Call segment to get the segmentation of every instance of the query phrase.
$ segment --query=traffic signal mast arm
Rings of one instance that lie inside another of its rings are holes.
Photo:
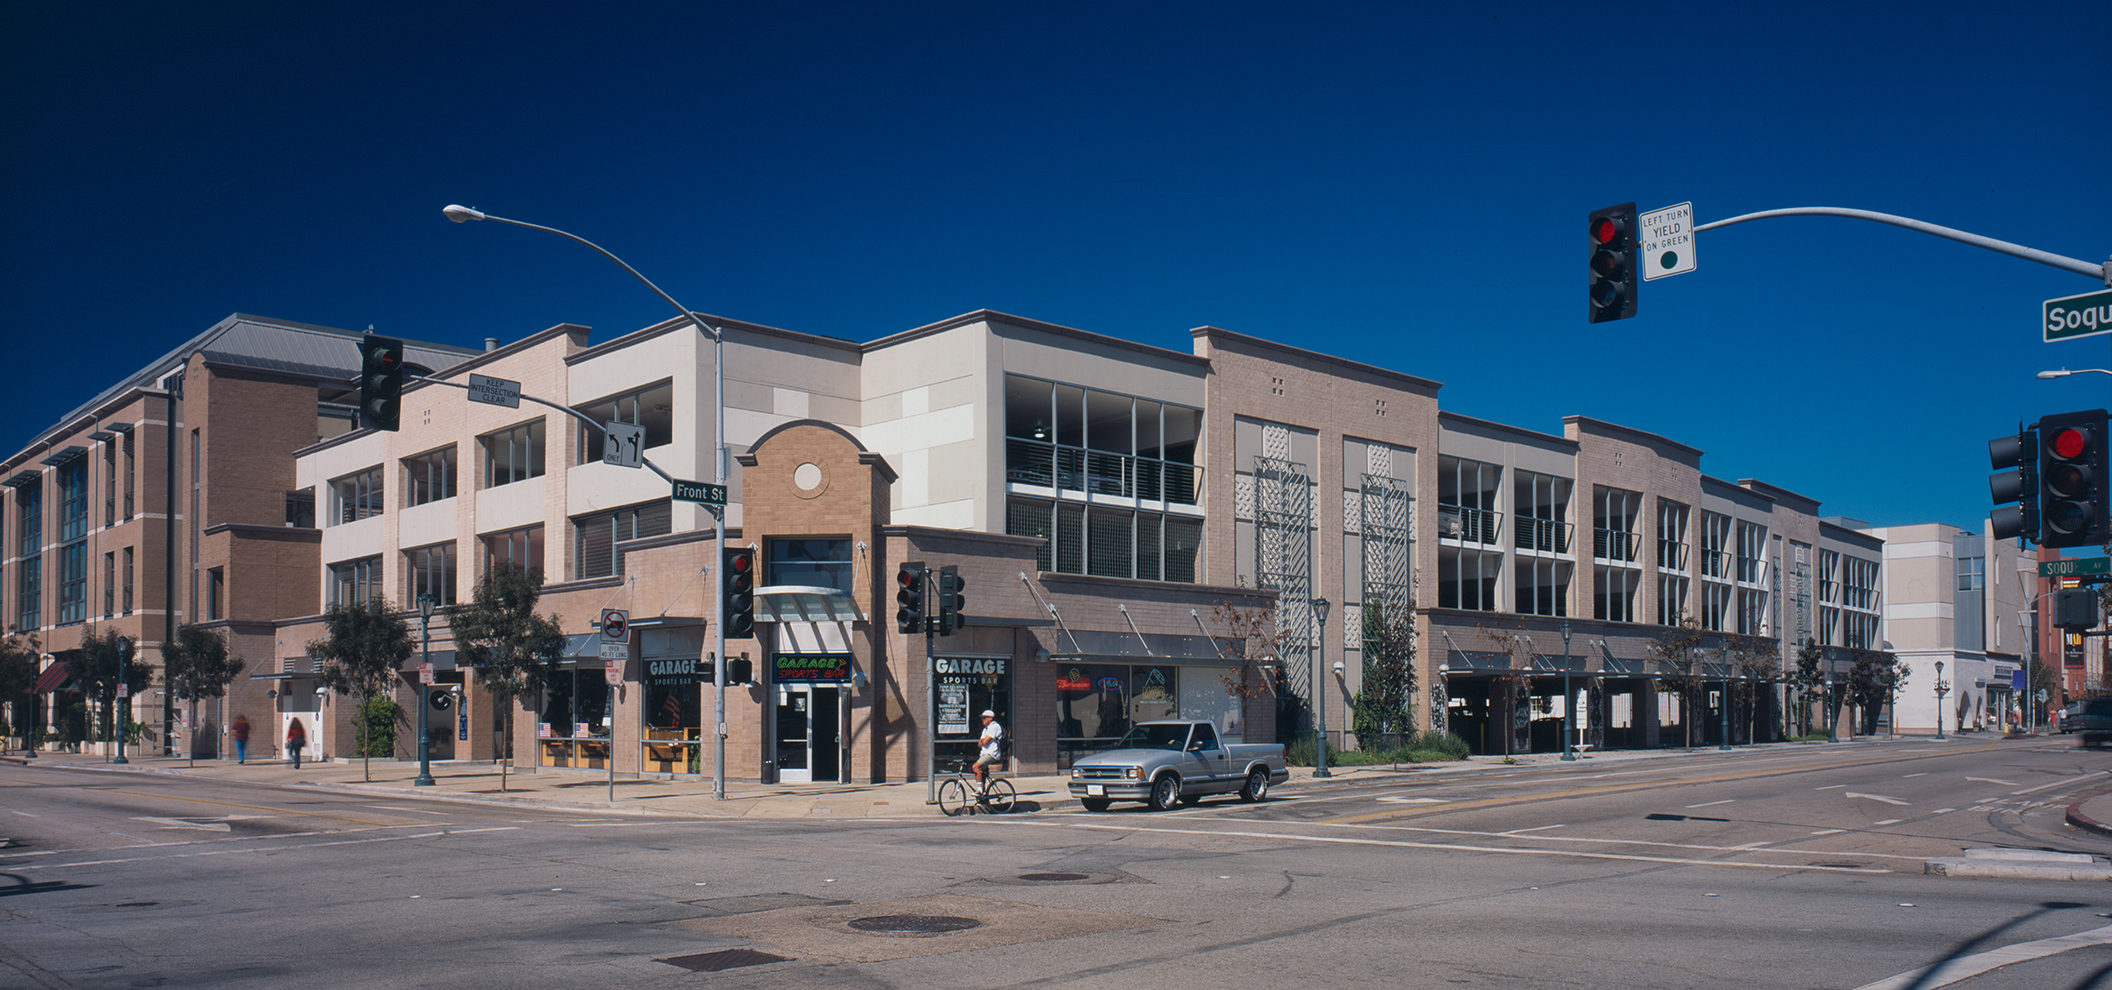
[[[597,431],[603,430],[606,425],[575,409],[522,392],[519,397],[523,400],[537,403],[567,413]],[[411,380],[467,390],[471,388],[468,384],[417,375],[408,375]],[[640,459],[643,465],[671,485],[678,484],[677,480],[656,464],[641,454]],[[705,508],[716,514],[721,511],[722,507],[705,503]]]
[[[1799,207],[1764,211],[1696,225],[1696,233],[1749,221],[1779,217],[1809,215],[1848,217],[1895,225],[2100,279],[2107,287],[2112,287],[2112,259],[2102,263],[2087,262],[1988,237],[1905,217],[1856,209],[1829,207]]]

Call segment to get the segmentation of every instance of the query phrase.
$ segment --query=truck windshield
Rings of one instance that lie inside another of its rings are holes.
[[[1135,727],[1117,744],[1116,748],[1144,748],[1182,750],[1186,743],[1190,726],[1183,724],[1148,724]]]

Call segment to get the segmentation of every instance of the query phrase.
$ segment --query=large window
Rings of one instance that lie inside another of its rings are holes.
[[[61,573],[61,589],[60,607],[57,621],[60,625],[86,621],[87,546],[83,541],[63,546],[60,551]]]
[[[544,569],[544,526],[539,525],[511,531],[489,534],[482,537],[485,553],[484,572],[488,574],[497,563],[509,563],[534,573],[542,573]]]
[[[1657,623],[1675,627],[1691,615],[1688,599],[1689,589],[1689,548],[1687,532],[1690,513],[1689,506],[1660,497],[1657,532],[1658,610]]]
[[[776,539],[769,542],[767,580],[770,585],[798,586],[831,588],[849,594],[855,589],[851,539],[808,538],[804,539]]]
[[[134,547],[127,546],[123,549],[121,584],[121,606],[124,614],[129,615],[134,609]]]
[[[456,581],[456,543],[449,542],[411,550],[405,552],[412,602],[430,595],[439,605],[451,605],[457,602]]]
[[[537,420],[481,437],[480,441],[485,457],[484,487],[490,488],[542,476],[545,472],[545,421]]]
[[[86,538],[88,520],[87,497],[87,463],[85,458],[76,458],[59,468],[58,476],[61,504],[60,527],[60,605],[56,621],[61,625],[86,621],[86,589],[88,568]]]
[[[457,448],[451,445],[443,448],[402,460],[409,506],[417,506],[456,497],[457,491]]]
[[[343,605],[354,605],[364,603],[382,594],[381,573],[381,556],[375,556],[331,565],[331,603]]]
[[[1180,668],[1167,665],[1082,664],[1066,663],[1054,666],[1057,700],[1059,765],[1068,766],[1076,757],[1112,747],[1136,722],[1172,718],[1178,710]]]
[[[671,530],[671,501],[663,500],[573,519],[575,554],[574,569],[576,578],[582,579],[622,574],[618,545],[625,541],[668,534]]]
[[[1191,583],[1197,580],[1201,543],[1202,521],[1198,518],[1111,506],[1014,497],[1007,502],[1007,535],[1034,537],[1043,541],[1037,552],[1039,568],[1044,571]]]
[[[17,612],[19,630],[32,630],[41,626],[42,554],[42,488],[40,480],[34,480],[17,489],[17,535],[19,560],[16,565],[18,589]]]
[[[620,422],[644,426],[643,446],[647,449],[673,443],[672,429],[673,419],[673,390],[671,382],[663,382],[635,392],[578,408],[580,412],[599,423]],[[586,427],[583,423],[580,427],[580,464],[597,462],[603,459],[606,431]]]
[[[384,508],[383,470],[379,465],[331,481],[332,515],[335,524],[349,523],[383,514]]]
[[[1515,563],[1515,611],[1524,614],[1566,616],[1572,571],[1573,533],[1567,515],[1573,484],[1571,479],[1519,469],[1513,475],[1514,540],[1517,552]]]
[[[1007,482],[1057,490],[1059,495],[1102,496],[1195,505],[1199,495],[1197,455],[1202,422],[1201,409],[1015,375],[1007,375],[1005,417]]]

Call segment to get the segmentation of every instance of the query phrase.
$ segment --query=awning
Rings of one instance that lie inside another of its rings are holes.
[[[71,675],[70,668],[65,662],[57,662],[42,672],[38,677],[33,687],[33,693],[38,694],[49,693],[59,688],[69,680]]]
[[[755,614],[756,620],[775,622],[858,621],[864,618],[858,611],[852,597],[834,588],[814,586],[773,586],[757,589]]]

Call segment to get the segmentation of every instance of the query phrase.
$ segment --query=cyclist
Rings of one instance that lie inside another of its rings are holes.
[[[999,762],[1004,732],[993,710],[984,710],[981,714],[983,728],[979,737],[980,750],[973,766],[977,782],[978,793],[986,790],[988,770]]]

